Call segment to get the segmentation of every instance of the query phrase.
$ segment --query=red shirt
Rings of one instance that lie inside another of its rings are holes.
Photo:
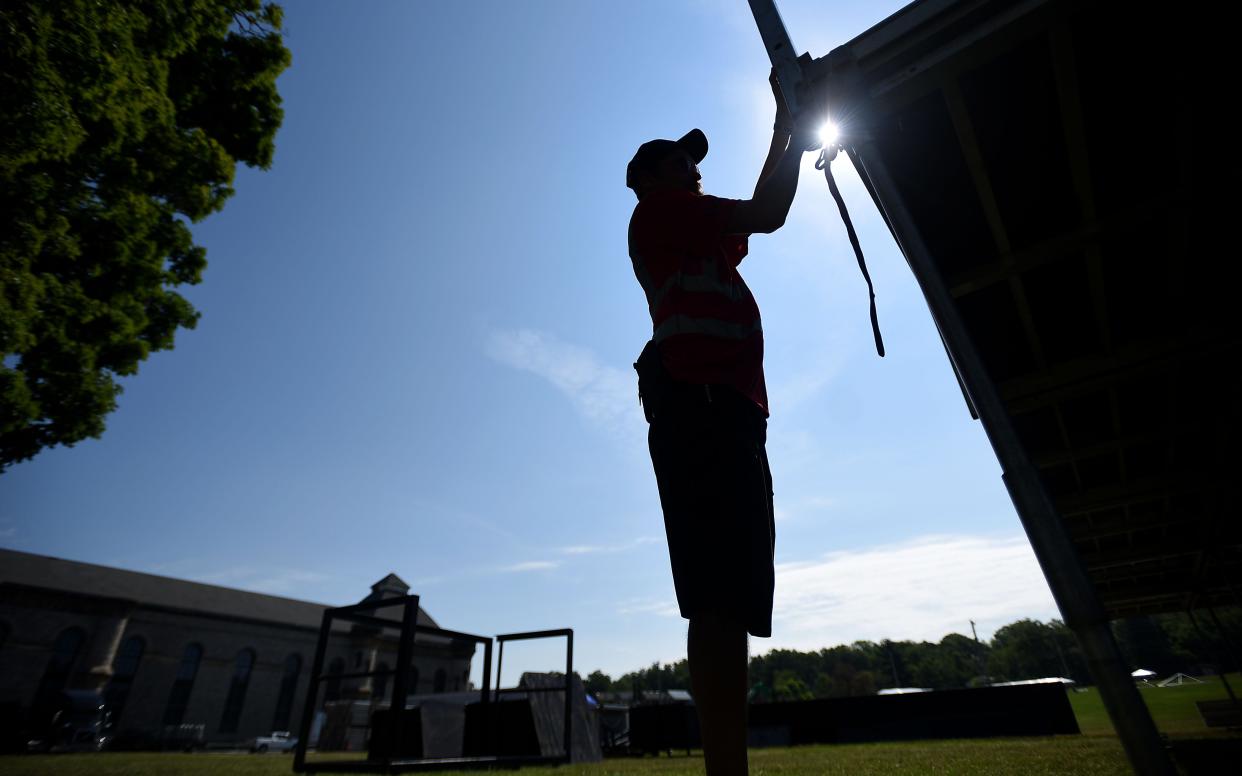
[[[762,364],[763,341],[759,308],[736,268],[747,254],[747,236],[724,234],[736,201],[679,190],[662,190],[647,195],[635,208],[629,224],[629,252],[636,275],[646,295],[653,324],[653,340],[658,344],[665,367],[674,379],[690,383],[727,384],[753,400],[767,415],[768,402]]]

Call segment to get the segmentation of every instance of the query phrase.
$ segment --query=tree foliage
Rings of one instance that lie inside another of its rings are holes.
[[[150,352],[172,348],[177,328],[194,328],[199,313],[175,289],[201,280],[206,263],[204,248],[194,244],[189,225],[220,209],[229,196],[237,162],[266,169],[272,161],[275,135],[283,117],[275,80],[291,61],[280,34],[281,8],[255,0],[140,0],[100,3],[87,0],[25,1],[0,6],[0,317],[0,470],[47,447],[99,436],[121,390],[116,377],[134,374]]]
[[[1079,682],[1089,682],[1087,663],[1072,632],[1058,620],[1042,623],[1038,621],[1023,619],[998,629],[992,640],[988,663],[990,675],[1011,680],[1052,676],[1063,676]]]
[[[984,685],[993,682],[1064,676],[1084,685],[1092,681],[1084,655],[1071,631],[1059,620],[1045,622],[1023,619],[999,628],[988,643],[959,634],[948,634],[938,643],[902,641],[861,642],[808,652],[778,648],[749,659],[750,700],[761,702],[874,695],[880,688],[897,686],[948,689]],[[1238,668],[1229,662],[1229,635],[1242,631],[1242,610],[1231,608],[1217,612],[1220,628],[1204,614],[1197,615],[1202,622],[1198,629],[1184,613],[1118,620],[1113,627],[1120,649],[1131,668],[1144,667],[1166,676],[1179,671],[1194,674]],[[688,665],[685,660],[672,664],[656,664],[614,680],[598,670],[586,679],[591,692],[609,691],[690,689]]]

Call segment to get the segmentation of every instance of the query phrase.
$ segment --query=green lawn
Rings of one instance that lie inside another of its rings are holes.
[[[965,776],[992,776],[1046,774],[1129,774],[1122,751],[1115,737],[1068,737],[810,746],[751,750],[751,776],[796,776],[898,774],[961,774]],[[274,776],[290,774],[291,759],[288,755],[103,753],[92,755],[36,755],[0,758],[0,771],[8,776]],[[672,757],[611,759],[596,765],[523,769],[520,776],[702,776],[702,757],[677,754]]]
[[[960,774],[967,776],[1063,774],[1129,774],[1129,768],[1096,691],[1091,687],[1085,692],[1068,693],[1083,736],[934,741],[760,749],[751,750],[751,773],[755,776],[791,776],[909,774]],[[7,776],[278,776],[291,773],[290,755],[105,753],[88,755],[39,755],[0,757],[0,773]],[[1219,680],[1205,684],[1141,690],[1159,728],[1177,745],[1220,744],[1238,740],[1236,735],[1206,729],[1194,705],[1196,700],[1226,698]],[[703,773],[701,756],[676,755],[672,757],[612,759],[596,765],[524,769],[521,776],[698,776]],[[1192,774],[1242,772],[1234,758],[1225,763],[1188,771]],[[1231,676],[1234,687],[1242,689],[1240,677]]]

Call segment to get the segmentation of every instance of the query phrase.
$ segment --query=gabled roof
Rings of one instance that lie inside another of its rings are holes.
[[[0,586],[13,585],[92,597],[130,601],[143,606],[318,629],[328,605],[68,560],[0,548]],[[419,624],[438,627],[434,620],[420,608]],[[385,580],[399,578],[391,573]]]
[[[409,585],[395,573],[390,573],[371,586],[372,592],[391,590],[400,591],[403,596],[409,589]]]

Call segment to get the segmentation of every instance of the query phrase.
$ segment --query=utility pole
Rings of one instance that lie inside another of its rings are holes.
[[[979,677],[987,680],[986,667],[983,660],[983,650],[977,634],[976,625],[975,621],[970,620],[972,633],[976,646],[975,658]]]
[[[1063,673],[1062,676],[1066,678],[1072,678],[1070,675],[1070,670],[1063,651],[1055,625],[1051,630],[1051,640],[1059,658]]]
[[[900,687],[902,686],[895,659],[893,644],[891,641],[886,641],[887,649],[893,676],[894,687]]]

